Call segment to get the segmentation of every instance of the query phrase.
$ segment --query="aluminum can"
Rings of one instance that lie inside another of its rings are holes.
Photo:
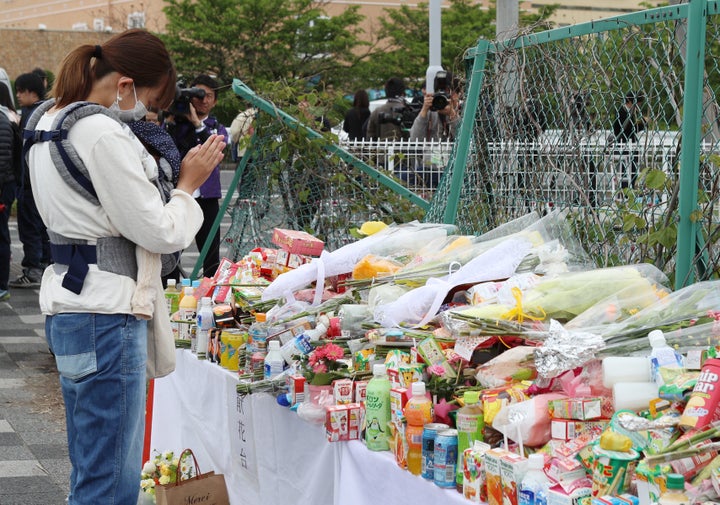
[[[449,429],[449,425],[442,423],[429,423],[424,425],[422,437],[422,449],[421,472],[422,477],[429,480],[434,480],[434,467],[433,463],[434,453],[434,444],[436,435],[441,431]]]
[[[447,429],[437,433],[434,442],[434,456],[433,460],[434,482],[437,486],[444,488],[455,488],[455,476],[458,457],[458,438],[456,429]]]

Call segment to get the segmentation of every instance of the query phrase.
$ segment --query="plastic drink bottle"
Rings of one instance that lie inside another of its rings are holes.
[[[268,345],[268,353],[264,360],[264,379],[270,379],[274,378],[283,372],[285,365],[285,360],[280,351],[280,342],[277,340],[271,340]]]
[[[404,406],[404,415],[407,423],[406,432],[406,437],[408,444],[407,466],[409,471],[416,476],[422,474],[422,441],[424,425],[431,423],[433,418],[432,406],[432,402],[425,394],[425,382],[414,382],[411,384],[412,396]]]
[[[690,501],[685,491],[685,478],[680,474],[669,474],[667,477],[666,490],[660,497],[658,501],[658,505],[688,505]]]
[[[179,319],[185,322],[180,324],[179,331],[179,339],[191,340],[191,350],[195,350],[192,342],[193,340],[194,329],[192,323],[187,323],[187,321],[195,321],[197,309],[197,301],[193,295],[193,287],[184,287],[184,295],[179,304]]]
[[[647,335],[652,348],[650,356],[651,366],[651,373],[652,379],[658,386],[662,386],[664,382],[660,373],[660,368],[683,368],[683,357],[667,344],[664,334],[661,330],[653,330]]]
[[[168,279],[166,288],[164,294],[167,306],[168,314],[171,315],[175,313],[179,310],[180,292],[177,288],[176,281],[175,279]],[[175,322],[171,320],[171,328],[174,339],[178,339],[179,335],[179,325]]]
[[[458,492],[462,492],[463,486],[463,463],[462,459],[465,450],[472,447],[474,441],[483,441],[484,418],[478,391],[466,391],[463,396],[464,402],[464,406],[457,411],[456,425],[458,438],[458,459],[456,469],[456,488]]]
[[[166,288],[164,294],[166,302],[168,309],[168,314],[171,315],[177,311],[179,307],[180,296],[180,292],[177,288],[175,279],[168,279]]]
[[[203,297],[200,304],[200,308],[197,313],[196,320],[196,328],[197,326],[196,337],[197,344],[196,351],[199,359],[206,359],[209,341],[209,333],[214,325],[214,317],[212,309],[212,300],[208,297]]]
[[[539,453],[534,453],[529,456],[528,463],[528,470],[520,485],[518,495],[518,501],[519,505],[547,505],[547,492],[550,482],[544,471],[544,456]]]
[[[181,302],[183,297],[184,297],[186,287],[192,287],[191,284],[191,280],[186,278],[185,278],[181,280],[181,284],[179,289],[180,293],[179,302]]]
[[[254,379],[262,379],[264,375],[264,360],[267,353],[267,346],[268,326],[265,313],[255,313],[256,320],[251,325],[248,330],[248,356],[250,356],[250,371]]]
[[[389,428],[388,424],[391,420],[390,409],[390,395],[391,383],[387,376],[386,369],[384,364],[375,364],[373,367],[373,377],[368,383],[366,391],[366,431],[365,436],[366,446],[369,450],[378,451],[384,451],[389,450]]]

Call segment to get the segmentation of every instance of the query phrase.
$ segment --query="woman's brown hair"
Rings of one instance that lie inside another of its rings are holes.
[[[144,30],[132,29],[116,35],[100,46],[82,45],[73,50],[64,58],[53,87],[53,95],[56,99],[58,108],[74,102],[84,100],[88,97],[95,82],[114,70],[124,76],[132,78],[137,87],[153,87],[164,85],[165,89],[161,97],[161,104],[169,105],[175,96],[177,74],[167,49],[159,38]]]

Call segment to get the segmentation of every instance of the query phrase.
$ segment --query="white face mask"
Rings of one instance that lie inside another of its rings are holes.
[[[135,101],[135,105],[132,109],[126,110],[120,109],[118,102],[122,100],[118,93],[115,101],[109,108],[109,110],[116,114],[121,121],[125,123],[142,120],[147,114],[147,109],[143,103],[138,100],[134,83],[133,84],[133,90]]]

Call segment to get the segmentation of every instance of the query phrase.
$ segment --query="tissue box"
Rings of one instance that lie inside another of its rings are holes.
[[[278,228],[274,228],[272,242],[288,252],[302,255],[319,256],[323,250],[324,246],[324,242],[303,231],[290,230]]]

